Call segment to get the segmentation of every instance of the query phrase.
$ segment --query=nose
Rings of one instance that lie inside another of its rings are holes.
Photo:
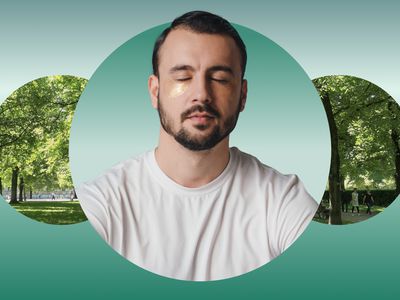
[[[212,98],[211,97],[211,91],[209,81],[208,81],[206,76],[196,76],[194,79],[193,85],[192,96],[192,102],[195,102],[210,103]]]

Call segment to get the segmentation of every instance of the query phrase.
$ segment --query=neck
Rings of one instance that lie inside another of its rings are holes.
[[[227,137],[211,149],[202,151],[194,151],[187,149],[181,145],[171,136],[161,129],[160,136],[159,145],[156,150],[155,154],[156,160],[161,170],[169,177],[177,183],[185,187],[194,188],[202,186],[210,182],[219,176],[223,172],[229,161],[229,139]]]

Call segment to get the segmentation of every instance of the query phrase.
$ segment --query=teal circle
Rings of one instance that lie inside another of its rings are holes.
[[[263,163],[273,167],[282,173],[293,173],[298,175],[312,196],[319,202],[325,189],[330,160],[330,149],[329,130],[322,103],[310,79],[298,63],[282,48],[264,36],[250,29],[235,25],[247,46],[248,56],[248,63],[245,77],[248,81],[248,94],[246,108],[239,118],[238,124],[230,138],[230,145],[238,148],[259,158]],[[160,125],[157,111],[152,108],[147,88],[147,81],[152,72],[151,59],[154,42],[166,25],[165,24],[146,31],[129,40],[113,52],[99,67],[89,81],[78,103],[71,128],[70,145],[70,161],[73,180],[76,187],[84,182],[92,180],[120,161],[152,149],[157,145]],[[136,266],[132,271],[138,278],[149,278]],[[255,276],[252,271],[239,277]],[[162,277],[165,285],[168,279]]]
[[[250,29],[235,25],[246,44],[248,55],[248,63],[245,77],[248,81],[249,91],[245,110],[241,113],[238,123],[230,138],[230,144],[259,158],[263,163],[275,168],[282,173],[293,173],[298,175],[312,196],[319,201],[325,189],[330,163],[330,149],[329,130],[324,110],[320,99],[310,79],[301,67],[286,51],[266,37]],[[72,175],[75,186],[93,179],[117,163],[131,157],[152,149],[158,144],[159,121],[157,112],[151,106],[147,88],[147,80],[152,71],[151,58],[154,41],[166,26],[165,24],[146,31],[134,37],[115,50],[98,68],[89,81],[78,103],[72,124],[70,142],[70,158]]]

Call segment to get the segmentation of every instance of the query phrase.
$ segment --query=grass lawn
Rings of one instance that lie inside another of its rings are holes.
[[[19,203],[11,204],[17,211],[32,219],[42,222],[50,224],[56,224],[60,225],[73,224],[81,222],[87,220],[87,219],[82,210],[78,201],[52,202],[48,201],[38,202],[23,202]]]

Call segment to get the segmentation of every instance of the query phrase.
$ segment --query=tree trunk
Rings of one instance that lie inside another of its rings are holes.
[[[19,186],[19,201],[22,202],[23,200],[24,186],[24,182],[23,177],[20,177]]]
[[[387,107],[391,116],[393,123],[391,131],[391,138],[393,146],[394,154],[395,172],[394,176],[395,182],[396,195],[400,194],[400,156],[399,133],[396,126],[398,123],[397,119],[398,117],[399,111],[399,107],[397,103],[392,99],[392,101],[389,100],[388,103]]]
[[[33,194],[31,185],[30,187],[29,190],[29,199],[32,199],[32,194]]]
[[[1,176],[0,178],[0,195],[3,195],[3,188]]]
[[[400,152],[399,139],[399,135],[396,129],[392,129],[391,132],[391,137],[393,144],[394,148],[395,160],[395,174],[394,174],[396,189],[396,194],[397,196],[400,192]]]
[[[345,185],[345,179],[342,173],[341,175],[341,180],[340,187],[340,191],[344,192],[346,190]]]
[[[19,168],[17,167],[15,167],[12,172],[11,192],[11,196],[10,203],[14,203],[18,202],[17,199],[17,194],[18,178]]]
[[[331,207],[329,220],[329,224],[335,224],[339,225],[342,224],[341,211],[341,195],[340,188],[341,184],[340,167],[340,161],[338,140],[337,127],[334,118],[332,108],[329,97],[328,93],[321,93],[321,97],[327,117],[330,131],[331,145],[331,162],[329,176],[329,190]]]

